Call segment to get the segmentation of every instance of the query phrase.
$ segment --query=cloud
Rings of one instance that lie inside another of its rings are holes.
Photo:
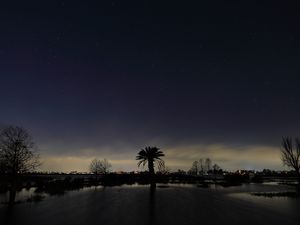
[[[281,161],[279,148],[268,146],[257,145],[253,146],[244,146],[236,145],[236,146],[220,144],[212,144],[208,145],[202,144],[196,145],[163,146],[162,149],[165,153],[165,157],[166,165],[170,167],[173,170],[181,169],[188,170],[191,166],[192,162],[201,158],[211,158],[213,162],[219,164],[223,169],[233,171],[239,169],[253,169],[260,170],[265,168],[281,170],[283,169]],[[121,170],[128,171],[137,170],[135,156],[139,149],[133,150],[133,148],[124,146],[124,151],[119,150],[91,148],[84,148],[77,151],[73,154],[70,152],[58,154],[52,153],[43,154],[42,156],[44,163],[40,170],[47,171],[63,171],[67,172],[76,170],[81,172],[88,171],[89,164],[93,158],[106,158],[113,164],[113,170],[117,171]]]
[[[169,149],[166,152],[170,161],[175,165],[177,161],[179,165],[185,165],[199,159],[208,157],[212,159],[215,163],[219,164],[223,168],[228,170],[245,169],[262,169],[266,168],[275,169],[283,169],[280,157],[280,153],[279,148],[267,146],[234,146],[226,145],[215,144],[211,145],[204,145],[182,146]]]
[[[95,158],[93,157],[81,157],[77,156],[73,157],[69,156],[61,156],[57,157],[53,156],[47,156],[43,158],[43,163],[40,169],[41,171],[66,172],[74,171],[83,172],[88,172],[90,162]],[[136,166],[136,162],[134,160],[126,159],[123,160],[119,159],[115,160],[109,159],[109,161],[113,166],[113,170],[116,171],[129,171]]]

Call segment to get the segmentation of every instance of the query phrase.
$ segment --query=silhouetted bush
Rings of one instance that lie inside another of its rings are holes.
[[[256,183],[263,183],[264,181],[263,177],[259,175],[255,175],[251,180],[251,182]]]
[[[249,176],[247,175],[233,174],[229,174],[224,177],[224,181],[217,183],[220,185],[224,187],[237,186],[242,185],[242,183],[248,183],[249,181]]]
[[[300,196],[299,192],[254,192],[256,193],[251,193],[251,195],[258,196],[266,197],[270,198],[275,197],[284,197],[299,198]]]
[[[209,188],[209,184],[204,182],[205,183],[198,184],[197,187],[202,188]]]
[[[84,183],[84,179],[78,178],[72,180],[70,177],[67,177],[63,180],[57,180],[44,183],[41,185],[37,187],[36,191],[37,193],[42,192],[44,192],[51,195],[61,195],[65,193],[65,191],[76,190],[83,189],[81,188],[85,187]]]
[[[37,194],[36,194],[34,195],[33,195],[26,200],[28,202],[38,202],[42,201],[45,197],[45,196]]]

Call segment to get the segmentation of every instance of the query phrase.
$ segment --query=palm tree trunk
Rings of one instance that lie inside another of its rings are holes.
[[[154,175],[154,163],[153,159],[149,159],[148,162],[148,167],[150,176],[153,177]]]

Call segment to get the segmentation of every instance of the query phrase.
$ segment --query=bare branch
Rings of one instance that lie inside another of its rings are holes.
[[[300,166],[299,162],[300,154],[300,142],[299,138],[295,138],[295,146],[291,137],[284,137],[282,138],[281,151],[281,157],[283,164],[294,169],[295,169],[296,172],[299,173]]]
[[[24,129],[20,127],[14,126],[9,126],[5,128],[0,132],[0,161],[2,165],[4,172],[10,174],[16,174],[29,172],[35,169],[40,165],[39,160],[39,155],[35,153],[34,148],[35,146],[29,133]]]

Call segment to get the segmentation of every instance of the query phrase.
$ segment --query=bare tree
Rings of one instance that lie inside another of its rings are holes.
[[[20,127],[16,126],[8,126],[0,131],[0,161],[3,172],[9,176],[11,180],[10,199],[10,203],[14,203],[16,192],[16,188],[18,176],[23,173],[26,173],[32,171],[37,168],[40,164],[39,159],[39,155],[35,151],[35,146],[29,133],[24,129]]]
[[[96,176],[100,174],[107,174],[110,170],[111,166],[112,167],[111,163],[109,163],[107,159],[100,160],[95,158],[95,159],[92,160],[90,164],[90,168],[89,168],[91,173],[94,173]]]
[[[205,160],[202,158],[201,157],[198,161],[194,161],[190,170],[189,171],[190,174],[197,175],[205,175],[203,174],[207,173],[212,170],[212,162],[210,158],[206,158]]]
[[[203,160],[201,157],[199,160],[198,166],[199,165],[200,174],[203,175],[205,170]]]
[[[162,161],[162,162],[158,167],[158,172],[163,175],[169,174],[171,170],[168,166],[166,166],[164,161]]]
[[[207,174],[211,169],[212,167],[212,162],[210,158],[206,158],[205,163],[205,169],[207,170]]]
[[[219,165],[215,163],[212,168],[213,168],[213,173],[218,173],[221,169]]]
[[[199,162],[198,161],[194,161],[191,168],[189,172],[190,172],[190,174],[194,175],[198,175],[199,169]]]
[[[298,177],[298,182],[300,185],[300,161],[299,163],[300,155],[300,140],[299,138],[295,138],[295,145],[291,137],[284,137],[282,138],[281,151],[281,157],[283,164],[289,167],[294,169]]]

